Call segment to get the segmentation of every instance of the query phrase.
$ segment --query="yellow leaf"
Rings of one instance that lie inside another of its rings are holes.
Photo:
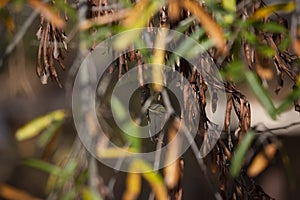
[[[190,0],[185,0],[187,1],[182,1],[182,4],[185,9],[189,10],[192,14],[196,16],[199,22],[202,26],[208,35],[211,38],[219,52],[223,54],[223,55],[227,54],[226,40],[225,37],[223,30],[212,18],[198,3]]]
[[[147,24],[152,15],[157,12],[163,3],[163,1],[157,0],[151,0],[153,1],[146,0],[142,0],[135,4],[134,8],[127,13],[128,17],[123,20],[122,25],[123,25],[125,29],[124,31],[130,30],[134,30],[135,28],[135,32],[130,31],[122,33],[120,37],[117,38],[114,42],[114,47],[118,50],[122,50],[126,48],[135,41],[138,36],[139,38],[140,31],[142,31],[143,30],[138,28],[144,28]]]
[[[140,194],[141,188],[141,174],[137,173],[128,173],[126,181],[126,190],[124,194],[123,195],[123,200],[132,200],[137,199],[138,195]]]
[[[0,195],[2,198],[9,199],[14,199],[31,200],[39,200],[39,198],[34,197],[30,195],[30,194],[25,191],[13,187],[5,184],[1,184],[0,187]]]
[[[153,63],[152,74],[154,86],[154,90],[160,92],[162,89],[164,84],[163,83],[163,67],[165,63],[165,46],[168,29],[163,28],[159,30],[161,30],[161,34],[157,34],[157,37],[155,43],[153,60],[152,63]]]
[[[252,162],[247,171],[247,173],[250,177],[254,177],[261,173],[268,165],[269,161],[273,158],[277,151],[277,146],[274,144],[268,144],[263,151],[256,155]]]
[[[258,19],[265,18],[269,16],[273,13],[279,11],[283,11],[288,13],[293,11],[295,9],[295,5],[294,2],[290,1],[292,2],[280,4],[276,4],[261,8],[254,12],[253,17],[254,19]]]
[[[176,137],[180,125],[180,121],[176,119],[173,123],[173,125],[170,129],[168,133],[168,142],[169,146],[166,153],[166,158],[165,162],[167,166],[164,169],[165,180],[166,184],[169,189],[172,189],[177,186],[179,180],[180,170],[180,163],[179,159],[175,159],[179,157],[180,150],[180,146],[182,146],[182,141],[180,141],[178,137]]]
[[[145,179],[150,185],[154,193],[157,200],[166,200],[168,196],[167,190],[165,186],[162,178],[158,172],[154,171],[150,165],[144,161],[142,160],[136,159],[138,160],[135,160],[131,163],[130,170],[131,173],[142,173],[142,174]]]
[[[18,141],[22,141],[37,136],[42,130],[46,128],[54,121],[59,121],[64,119],[65,118],[65,114],[64,110],[56,110],[44,116],[39,117],[26,124],[26,125],[17,130],[16,134],[15,136]]]
[[[28,3],[34,8],[40,12],[48,21],[52,23],[52,25],[58,28],[64,28],[65,24],[65,21],[54,11],[52,9],[49,5],[40,1],[36,0],[28,0]]]

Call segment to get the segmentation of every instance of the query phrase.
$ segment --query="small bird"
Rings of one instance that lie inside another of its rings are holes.
[[[148,85],[143,85],[145,86],[140,87],[141,94],[140,95],[140,101],[142,108],[143,108],[146,102],[149,98],[151,95],[150,89]],[[149,110],[147,107],[146,111],[146,115],[148,124],[150,123]]]
[[[140,98],[140,102],[143,107],[149,97],[151,96],[150,89],[148,85],[145,85],[141,87],[140,88],[141,93]]]

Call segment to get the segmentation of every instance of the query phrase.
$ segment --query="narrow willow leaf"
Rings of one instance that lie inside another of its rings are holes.
[[[140,194],[142,185],[141,176],[141,174],[137,173],[131,173],[129,172],[127,175],[126,182],[126,189],[123,195],[123,200],[128,200],[137,199],[139,194]],[[130,167],[129,170],[129,171],[131,171]]]
[[[300,88],[298,87],[299,88],[295,88],[292,93],[285,98],[284,100],[279,106],[276,110],[276,113],[279,114],[285,111],[292,106],[294,101],[300,98]]]
[[[142,0],[135,4],[134,8],[130,11],[129,10],[128,16],[122,23],[125,32],[120,36],[122,37],[118,37],[113,43],[114,48],[118,50],[122,50],[126,48],[136,40],[139,36],[141,30],[143,30],[138,28],[144,28],[147,24],[152,15],[157,12],[164,2],[165,1],[153,0],[155,1]],[[135,32],[130,31],[128,32],[125,31],[131,30],[137,29],[136,30]]]
[[[51,141],[55,134],[57,130],[61,127],[62,123],[62,121],[56,121],[52,123],[46,130],[42,132],[40,137],[39,138],[37,143],[39,147],[44,147]]]
[[[247,174],[251,177],[254,177],[261,173],[268,165],[271,159],[273,158],[277,151],[277,145],[275,144],[268,144],[263,150],[263,151],[257,154],[254,158],[247,170]]]
[[[230,168],[230,172],[233,177],[237,177],[239,174],[244,162],[244,159],[249,148],[252,142],[255,137],[255,134],[251,129],[243,138],[238,145],[232,158]]]
[[[252,90],[257,98],[266,110],[271,118],[275,120],[276,118],[276,109],[268,93],[264,87],[261,84],[257,76],[257,75],[252,72],[247,72],[246,75],[246,80],[249,86]]]
[[[62,121],[66,116],[65,111],[63,110],[56,110],[44,116],[39,117],[31,121],[24,126],[18,129],[15,136],[18,141],[22,141],[37,136],[40,132],[48,127],[52,122],[57,121]]]
[[[25,165],[38,169],[47,173],[52,174],[58,176],[60,176],[61,175],[63,170],[61,168],[47,162],[41,160],[33,159],[27,159],[29,160],[25,160],[24,163]]]
[[[270,6],[263,7],[259,9],[253,14],[253,18],[255,19],[259,19],[269,17],[272,13],[280,11],[284,11],[284,12],[288,13],[292,12],[295,8],[295,3],[291,1],[291,2],[279,4],[269,5]]]
[[[196,2],[189,0],[181,2],[184,8],[188,10],[190,10],[191,13],[197,17],[199,22],[213,41],[219,52],[225,54],[227,53],[226,41],[225,36],[223,30],[201,6]]]
[[[263,31],[265,32],[278,33],[286,33],[289,31],[284,26],[279,24],[276,22],[266,22],[268,23],[263,23],[259,24],[258,28]]]
[[[120,101],[114,96],[112,96],[111,101],[111,106],[113,110],[114,113],[117,113],[115,117],[117,117],[120,122],[124,123],[123,126],[123,130],[125,133],[124,135],[132,148],[133,148],[137,151],[139,151],[141,148],[141,141],[139,136],[138,125],[130,120],[132,118],[128,118],[126,115],[125,109]]]
[[[155,91],[160,92],[163,88],[164,83],[163,82],[163,67],[165,63],[165,57],[166,51],[165,53],[166,38],[168,33],[168,29],[164,28],[160,29],[161,34],[157,34],[157,35],[155,43],[155,46],[153,58],[152,64],[153,63],[152,73],[153,81],[153,86]]]

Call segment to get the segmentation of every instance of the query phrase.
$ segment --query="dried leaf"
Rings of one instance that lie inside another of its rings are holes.
[[[168,6],[168,17],[169,17],[171,21],[175,21],[179,19],[180,17],[180,4],[179,0],[170,0]]]
[[[188,10],[194,15],[197,17],[199,22],[205,30],[209,36],[210,36],[219,52],[225,55],[227,54],[228,50],[226,46],[226,41],[225,36],[223,30],[212,18],[198,3],[190,0],[186,0],[181,2],[184,8]]]
[[[268,144],[263,150],[263,151],[257,154],[253,160],[251,164],[248,168],[247,173],[250,177],[254,177],[261,173],[268,165],[269,161],[273,158],[277,151],[277,146],[274,144]]]
[[[64,28],[65,24],[65,21],[54,11],[52,9],[49,5],[40,1],[36,0],[28,0],[28,3],[34,8],[40,12],[48,21],[52,23],[52,25],[58,28]]]
[[[255,63],[256,71],[259,77],[264,80],[271,80],[273,77],[273,73],[271,69],[270,68],[270,60],[262,55],[256,51],[255,52]]]

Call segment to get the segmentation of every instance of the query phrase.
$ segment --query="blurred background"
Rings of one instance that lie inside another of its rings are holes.
[[[70,42],[64,63],[66,70],[57,69],[63,87],[61,89],[54,80],[43,86],[36,74],[36,57],[38,49],[38,42],[35,35],[39,25],[39,19],[36,18],[13,52],[4,59],[4,63],[0,68],[0,81],[1,85],[0,100],[0,184],[11,186],[36,198],[45,199],[47,194],[46,185],[50,174],[26,165],[23,161],[29,158],[47,159],[52,158],[51,162],[56,163],[69,153],[76,136],[76,132],[71,116],[66,119],[58,132],[56,141],[46,147],[56,150],[42,149],[37,144],[38,137],[20,142],[16,141],[15,134],[18,129],[33,119],[58,109],[71,109],[71,96],[74,71],[72,71],[72,66],[77,54],[77,34]],[[268,195],[280,200],[299,199],[300,179],[300,161],[299,157],[300,151],[300,126],[293,126],[292,128],[282,129],[275,131],[281,141],[283,150],[288,157],[290,169],[285,168],[284,161],[279,155],[274,157],[267,168],[259,175],[255,179]],[[183,156],[185,160],[184,168],[185,172],[183,180],[183,199],[213,199],[213,195],[203,176],[194,156],[190,149]],[[300,120],[299,113],[295,112],[292,107],[288,112],[283,113],[277,121],[270,119],[261,105],[255,99],[252,93],[242,85],[239,87],[249,99],[251,104],[252,120],[252,125],[264,125],[269,128],[283,127]],[[113,190],[115,199],[121,199],[125,186],[125,174],[116,172],[98,163],[99,173],[107,184],[112,176],[116,177],[117,182]],[[12,41],[12,33],[8,32],[3,23],[0,23],[1,38],[0,43],[0,53],[2,56],[8,44]],[[16,31],[20,28],[33,10],[27,6],[15,16]],[[272,97],[275,101],[286,95],[288,91],[283,89],[278,97],[275,93]],[[150,190],[146,183],[140,199],[145,199]],[[72,24],[68,24],[67,33],[72,30]],[[275,87],[275,83],[269,86],[273,92]],[[4,191],[3,186],[0,195]],[[51,155],[46,154],[51,151]]]

